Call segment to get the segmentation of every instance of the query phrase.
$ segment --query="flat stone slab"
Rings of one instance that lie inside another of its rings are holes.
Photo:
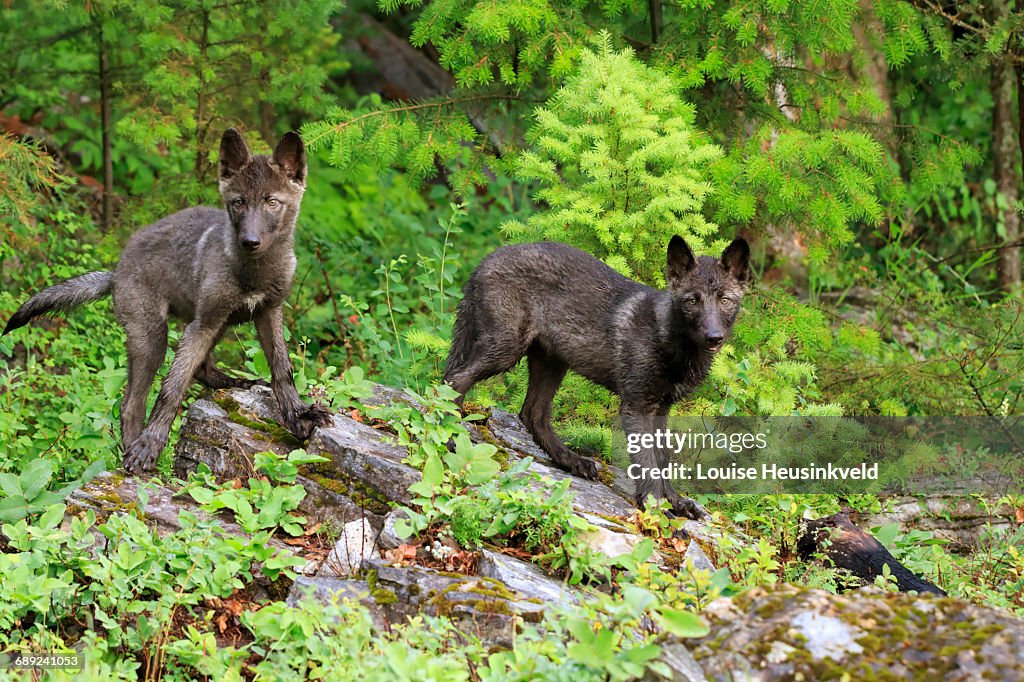
[[[343,477],[354,479],[383,496],[386,500],[409,504],[414,497],[408,491],[409,486],[421,479],[419,471],[402,462],[407,450],[390,442],[389,435],[343,415],[334,414],[332,425],[317,428],[306,446],[307,452],[331,458],[331,467],[322,469],[323,465],[315,465],[326,477],[340,473]]]
[[[479,575],[497,580],[509,588],[529,598],[537,599],[544,603],[568,607],[579,602],[578,596],[568,587],[546,575],[540,568],[535,565],[513,557],[483,548],[478,568]]]
[[[271,389],[259,385],[248,390],[232,389],[215,392],[212,398],[195,401],[189,408],[182,423],[181,434],[175,450],[174,475],[184,478],[200,464],[205,464],[218,479],[247,478],[253,474],[253,460],[256,453],[270,451],[283,455],[303,446],[279,426],[280,412]],[[303,485],[307,494],[298,510],[314,522],[332,523],[341,526],[355,520],[365,518],[378,529],[389,509],[388,497],[359,478],[335,469],[330,462],[303,468],[297,482]],[[335,422],[340,422],[343,430],[358,431],[358,436],[346,440],[353,446],[365,441],[368,453],[378,446],[383,447],[382,434],[351,419],[335,416]],[[312,439],[304,446],[308,453],[323,454],[333,461],[349,462],[340,455],[326,451],[325,441],[346,441],[334,427],[316,429]],[[386,492],[391,493],[398,491],[407,496],[406,486],[400,484]]]
[[[253,458],[256,453],[270,451],[285,455],[295,447],[276,440],[269,434],[234,420],[224,407],[210,399],[200,399],[190,405],[182,422],[176,447],[173,468],[175,476],[184,479],[201,464],[208,466],[219,478],[226,479],[251,476]]]
[[[327,457],[330,461],[303,466],[299,481],[307,488],[307,498],[300,510],[312,519],[342,526],[362,517],[366,519],[379,530],[392,507],[413,502],[408,488],[422,478],[419,471],[403,463],[407,450],[395,444],[393,435],[343,414],[334,414],[330,424],[316,429],[304,447],[307,452]],[[271,449],[285,454],[297,443],[271,443],[264,439],[274,436],[291,437],[276,423],[280,416],[272,390],[261,385],[248,390],[234,389],[216,392],[211,400],[199,400],[190,407],[183,426],[174,468],[182,476],[203,462],[220,478],[250,475],[252,458],[259,451]],[[569,480],[575,511],[591,520],[629,517],[637,511],[626,489],[632,485],[622,470],[611,466],[612,485],[578,478],[553,465],[546,453],[538,447],[517,417],[500,410],[493,410],[485,425],[466,423],[475,442],[490,442],[504,450],[512,461],[532,457],[530,472],[553,481]],[[417,399],[405,391],[377,385],[367,405],[403,403],[418,407]],[[608,545],[614,553],[627,552],[640,537],[620,530],[604,540],[619,538],[625,541]],[[541,481],[531,480],[531,486],[541,487]],[[390,535],[385,532],[385,545],[390,544]]]
[[[519,622],[538,622],[543,618],[545,605],[541,601],[518,593],[497,580],[485,577],[443,573],[419,566],[393,566],[380,560],[369,559],[362,563],[364,578],[373,589],[372,595],[391,623],[402,623],[420,613],[446,617],[457,623],[460,630],[493,645],[511,648]]]
[[[376,629],[382,632],[386,627],[386,617],[383,610],[373,599],[369,586],[365,580],[343,579],[324,577],[298,576],[294,582],[285,601],[287,606],[298,607],[304,600],[311,600],[326,605],[339,602],[346,599],[357,602],[368,609]]]
[[[492,409],[485,426],[492,438],[485,437],[477,423],[468,421],[466,425],[474,442],[487,442],[496,441],[497,445],[507,450],[510,457],[517,460],[529,455],[534,461],[529,470],[557,481],[568,478],[572,480],[570,487],[575,495],[574,507],[579,511],[608,516],[628,516],[637,510],[632,500],[632,482],[621,468],[605,465],[611,473],[612,482],[610,486],[598,481],[592,481],[575,477],[555,465],[548,454],[537,445],[517,416],[499,409]],[[401,402],[417,407],[418,403],[407,393],[399,389],[379,385],[375,387],[375,396],[365,402],[372,405],[383,405],[396,402]]]
[[[636,511],[636,506],[632,501],[632,483],[622,469],[608,465],[604,465],[611,473],[612,486],[599,482],[576,477],[556,466],[549,456],[536,443],[517,417],[501,410],[493,409],[485,425],[494,441],[507,450],[511,458],[520,459],[528,455],[534,460],[528,471],[559,481],[567,478],[571,480],[570,488],[575,495],[574,506],[578,511],[601,515],[627,517]],[[466,424],[475,442],[488,442],[476,424],[471,422]]]

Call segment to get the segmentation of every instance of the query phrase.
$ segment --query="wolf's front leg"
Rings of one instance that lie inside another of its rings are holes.
[[[197,318],[186,327],[174,356],[171,367],[162,384],[148,424],[139,436],[126,445],[122,463],[124,468],[133,473],[141,473],[152,469],[167,440],[171,426],[194,375],[217,339],[223,320],[210,321]]]
[[[283,311],[281,307],[267,308],[256,318],[256,325],[259,339],[271,370],[272,379],[271,385],[282,412],[283,424],[293,435],[301,440],[307,440],[315,427],[327,425],[331,422],[331,412],[325,407],[319,404],[308,405],[301,400],[294,385],[293,371],[283,333]]]
[[[638,453],[630,455],[632,463],[640,466],[635,483],[635,498],[638,506],[645,507],[649,497],[668,500],[672,507],[671,512],[675,516],[698,520],[711,517],[706,509],[691,498],[682,496],[674,490],[669,481],[651,476],[652,470],[665,468],[670,460],[668,453],[656,447],[642,447]],[[623,429],[628,440],[631,434],[652,434],[660,429],[664,430],[667,425],[667,416],[657,414],[658,409],[648,405],[632,403],[623,398],[620,409],[620,415]]]

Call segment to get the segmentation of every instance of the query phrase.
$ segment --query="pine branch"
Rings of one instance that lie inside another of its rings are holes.
[[[487,94],[448,99],[376,109],[357,116],[351,119],[333,125],[319,133],[306,139],[306,145],[314,150],[329,137],[341,134],[345,129],[374,118],[433,109],[439,111],[449,107],[453,108],[481,101],[517,101],[523,99],[517,95],[499,94]]]

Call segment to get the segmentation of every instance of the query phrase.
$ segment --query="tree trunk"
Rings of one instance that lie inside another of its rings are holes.
[[[1005,230],[1005,234],[999,235],[1004,243],[1016,243],[1020,238],[1020,215],[1015,208],[1020,196],[1021,170],[1021,153],[1020,122],[1016,112],[1017,97],[1017,73],[1009,58],[1003,58],[992,65],[991,86],[993,101],[992,143],[995,181],[999,192],[1005,200],[1005,205],[997,205],[997,212]],[[999,287],[1008,292],[1018,288],[1021,281],[1021,256],[1019,247],[1013,246],[1000,249],[997,265]]]
[[[650,26],[651,32],[651,43],[655,45],[658,41],[662,31],[663,21],[663,6],[661,0],[648,0]]]
[[[97,41],[99,64],[99,77],[101,108],[103,181],[102,210],[102,224],[104,230],[109,230],[113,222],[113,203],[114,195],[112,161],[112,106],[111,77],[102,19],[98,19]]]
[[[861,19],[853,23],[852,32],[860,48],[863,59],[859,62],[850,57],[848,69],[852,76],[868,81],[886,108],[878,119],[879,126],[874,134],[885,146],[892,157],[898,159],[899,149],[899,142],[896,131],[889,77],[890,71],[885,54],[879,43],[878,36],[883,36],[885,32],[883,24],[874,11],[874,2],[870,0],[860,0]]]
[[[209,163],[208,163],[205,139],[207,129],[206,112],[206,84],[205,73],[209,43],[210,14],[209,10],[204,10],[201,15],[202,21],[200,45],[200,53],[196,68],[198,80],[195,122],[196,150],[194,169],[196,179],[202,186],[204,182]]]

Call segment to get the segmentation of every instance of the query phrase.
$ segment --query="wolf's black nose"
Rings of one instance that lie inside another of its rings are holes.
[[[242,242],[243,246],[250,250],[254,250],[260,246],[261,242],[258,238],[252,237],[243,237]]]
[[[705,340],[708,346],[717,346],[721,344],[723,340],[723,336],[712,336],[708,335]]]

